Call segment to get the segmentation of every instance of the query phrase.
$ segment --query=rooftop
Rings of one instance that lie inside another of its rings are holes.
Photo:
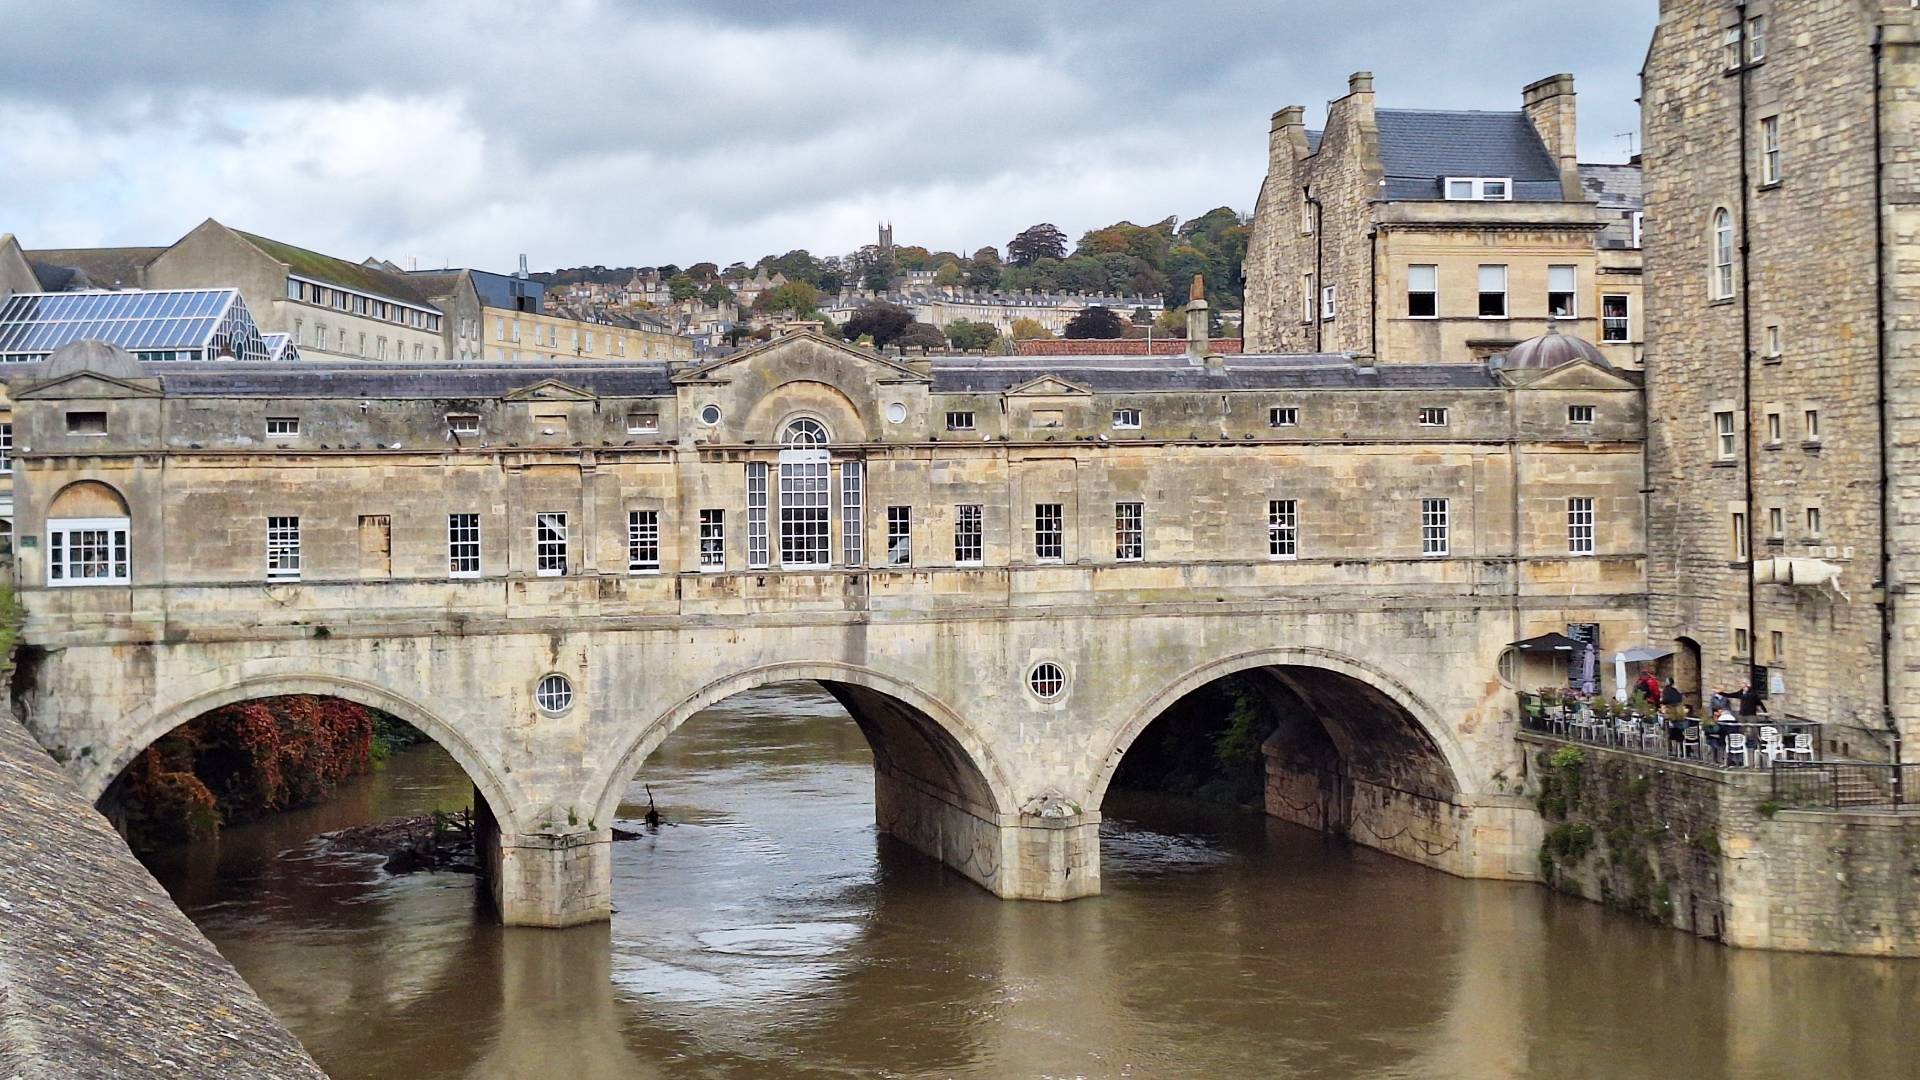
[[[0,306],[0,362],[28,362],[42,359],[65,344],[78,341],[100,341],[123,348],[144,360],[207,360],[224,354],[250,361],[267,361],[274,358],[237,289],[17,293]]]
[[[234,232],[272,258],[286,265],[290,273],[322,283],[420,306],[431,306],[429,298],[403,273],[392,273],[376,267],[355,263],[240,230]]]
[[[1524,111],[1454,111],[1381,109],[1376,111],[1380,158],[1385,177],[1384,198],[1395,200],[1441,200],[1444,177],[1510,177],[1513,201],[1564,201],[1557,165]]]

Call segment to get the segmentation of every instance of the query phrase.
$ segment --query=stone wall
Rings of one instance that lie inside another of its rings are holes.
[[[1528,751],[1525,785],[1540,809],[1545,831],[1539,857],[1541,880],[1552,887],[1685,931],[1740,947],[1887,956],[1920,956],[1920,813],[1815,811],[1776,808],[1768,772],[1728,770],[1529,735],[1520,736]]]
[[[106,821],[16,721],[0,717],[0,885],[0,1075],[13,1080],[114,1080],[150,1076],[194,1080],[325,1080],[318,1067],[138,862]]]

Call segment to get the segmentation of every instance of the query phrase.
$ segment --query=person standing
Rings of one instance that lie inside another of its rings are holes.
[[[1678,688],[1673,678],[1669,676],[1660,690],[1658,701],[1661,707],[1684,706],[1685,702],[1684,694]]]
[[[1739,715],[1744,718],[1748,718],[1767,713],[1763,700],[1757,688],[1748,683],[1741,686],[1738,696]]]

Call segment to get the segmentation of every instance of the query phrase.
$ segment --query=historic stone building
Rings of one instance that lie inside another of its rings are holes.
[[[1384,363],[1459,363],[1485,359],[1550,329],[1598,343],[1613,366],[1638,367],[1641,336],[1637,167],[1630,165],[1584,166],[1577,161],[1573,77],[1556,75],[1525,87],[1522,111],[1376,110],[1371,73],[1351,77],[1348,95],[1330,103],[1324,130],[1308,130],[1302,106],[1288,106],[1273,115],[1268,171],[1259,195],[1246,262],[1245,339],[1250,350],[1330,350],[1372,355]]]
[[[521,362],[600,361],[635,359],[691,359],[694,354],[694,339],[639,320],[615,316],[589,319],[549,308],[541,283],[524,278],[470,269],[407,272],[406,276],[447,316],[447,356],[457,362],[485,360]]]
[[[389,710],[430,732],[468,771],[498,827],[493,887],[509,922],[560,924],[606,917],[610,826],[632,774],[676,725],[727,695],[772,681],[818,679],[846,705],[874,748],[880,826],[1002,896],[1061,899],[1098,892],[1101,796],[1136,735],[1189,690],[1248,672],[1302,737],[1270,760],[1275,811],[1454,874],[1531,879],[1540,829],[1521,779],[1512,688],[1552,677],[1521,669],[1506,643],[1544,631],[1591,625],[1605,650],[1644,641],[1641,386],[1568,336],[1514,350],[1517,364],[1372,365],[1341,354],[1204,356],[1205,301],[1194,302],[1194,356],[942,358],[902,363],[803,331],[717,362],[553,365],[137,364],[124,352],[85,344],[11,372],[21,468],[19,581],[28,612],[15,709],[94,797],[155,737],[213,706],[277,692],[331,693]]]
[[[1647,213],[1651,632],[1680,650],[1683,673],[1700,688],[1734,688],[1750,679],[1771,691],[1772,712],[1827,722],[1829,754],[1871,758],[1909,756],[1920,729],[1920,623],[1908,593],[1920,575],[1920,526],[1911,508],[1920,490],[1920,15],[1904,0],[1826,0],[1792,3],[1665,0],[1642,77]]]

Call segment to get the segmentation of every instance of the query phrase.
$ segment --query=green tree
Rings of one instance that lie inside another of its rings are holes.
[[[786,314],[796,317],[805,317],[817,307],[819,296],[818,290],[812,285],[803,281],[791,281],[763,293],[756,299],[754,307],[757,312],[768,314]]]
[[[893,343],[911,348],[934,349],[941,349],[947,346],[947,336],[937,327],[931,324],[917,321],[911,323]]]
[[[1044,327],[1041,323],[1029,317],[1015,318],[1010,327],[1010,335],[1015,341],[1052,339],[1055,335]]]
[[[991,324],[967,320],[959,320],[949,324],[946,328],[946,336],[954,348],[965,351],[990,349],[999,338],[998,332]]]
[[[716,281],[705,290],[701,297],[705,304],[716,307],[733,302],[736,298],[734,292],[723,283]]]
[[[692,299],[699,295],[700,288],[688,273],[681,272],[673,275],[668,279],[671,300],[677,303]]]
[[[1110,339],[1124,337],[1126,330],[1126,325],[1122,318],[1110,308],[1099,306],[1085,307],[1071,319],[1064,329],[1063,336],[1069,339]]]
[[[1066,236],[1058,227],[1049,223],[1043,223],[1029,227],[1018,234],[1009,242],[1007,252],[1009,261],[1016,267],[1031,266],[1043,259],[1063,260],[1066,256]]]
[[[882,301],[872,301],[864,305],[850,316],[841,331],[846,340],[857,340],[863,336],[869,336],[875,345],[883,347],[893,343],[914,321],[911,312],[903,307]]]
[[[965,277],[961,268],[957,262],[949,261],[942,264],[936,272],[933,280],[935,285],[944,287],[957,286],[963,283]]]

